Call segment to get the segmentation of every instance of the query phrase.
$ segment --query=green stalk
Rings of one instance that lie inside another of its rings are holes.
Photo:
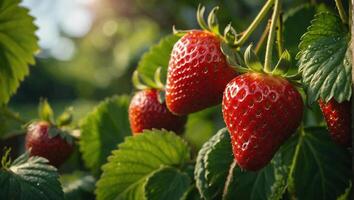
[[[341,0],[335,0],[336,6],[338,10],[340,17],[343,23],[346,24],[348,23],[348,19],[342,3]]]
[[[297,144],[296,145],[294,154],[289,171],[288,176],[288,188],[291,199],[296,199],[295,189],[293,176],[298,160],[298,158],[301,146],[303,145],[305,134],[303,125],[300,125],[299,132],[299,139]]]
[[[27,121],[21,118],[18,114],[11,111],[6,108],[3,109],[3,114],[7,117],[15,121],[20,124],[24,124],[28,122]]]
[[[277,21],[277,46],[278,54],[279,58],[280,58],[283,52],[283,38],[282,31],[283,33],[282,21],[283,23],[282,19],[282,15],[280,14]]]
[[[272,57],[273,45],[276,33],[275,34],[276,23],[277,25],[277,20],[279,16],[280,8],[280,0],[275,0],[275,4],[271,21],[270,30],[268,37],[266,49],[265,60],[264,71],[270,73],[272,69]]]
[[[268,0],[266,4],[263,7],[256,17],[250,25],[246,30],[238,41],[236,41],[236,45],[239,46],[243,45],[254,31],[258,26],[260,23],[265,17],[269,10],[272,6],[274,2],[274,0]]]
[[[255,52],[258,56],[258,54],[266,39],[267,38],[270,27],[270,22],[268,22],[265,29],[260,38],[255,48]]]

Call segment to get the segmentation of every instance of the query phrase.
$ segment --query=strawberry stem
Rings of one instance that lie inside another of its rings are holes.
[[[274,4],[273,14],[271,20],[270,31],[268,37],[266,49],[265,60],[264,71],[268,73],[270,73],[272,70],[272,58],[273,48],[275,36],[275,30],[277,22],[278,16],[279,18],[280,6],[280,0],[275,0],[275,6]]]
[[[276,38],[277,42],[277,47],[278,53],[279,59],[283,53],[283,38],[282,34],[283,30],[282,25],[283,21],[282,20],[282,15],[280,14],[277,21],[277,40]]]
[[[258,26],[260,23],[265,17],[271,7],[272,7],[274,0],[268,0],[266,4],[263,7],[256,17],[250,25],[243,34],[242,36],[236,43],[237,46],[242,46],[247,40],[254,31]]]
[[[345,10],[341,1],[342,0],[335,0],[336,6],[337,8],[341,19],[344,24],[348,24],[348,20]]]
[[[262,34],[257,44],[255,50],[255,52],[258,56],[258,54],[266,39],[268,35],[270,27],[270,20],[267,24],[267,25]]]
[[[12,112],[12,111],[5,107],[4,107],[2,111],[4,115],[5,116],[11,119],[12,120],[13,120],[20,124],[26,124],[27,122],[26,120],[21,118],[21,116],[17,113]]]

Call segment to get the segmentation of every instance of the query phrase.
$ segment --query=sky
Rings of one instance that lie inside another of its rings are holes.
[[[79,38],[85,36],[91,28],[94,18],[94,13],[91,11],[90,6],[96,0],[23,0],[22,5],[30,9],[30,14],[36,18],[35,23],[39,28],[36,33],[39,38],[39,44],[42,50],[38,56],[43,57],[53,57],[59,60],[68,60],[72,58],[75,53],[75,45],[72,38]]]

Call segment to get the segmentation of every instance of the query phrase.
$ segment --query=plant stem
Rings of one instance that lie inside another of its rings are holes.
[[[275,5],[273,10],[273,14],[271,20],[270,31],[268,37],[267,43],[266,50],[265,58],[264,71],[269,73],[272,69],[272,57],[273,45],[275,37],[275,30],[280,9],[280,0],[275,0]]]
[[[14,113],[6,108],[3,109],[3,114],[7,117],[21,124],[23,124],[27,123],[27,121],[23,119],[16,113]]]
[[[267,25],[258,42],[255,48],[255,52],[258,56],[258,54],[261,48],[266,40],[267,36],[269,32],[270,26],[270,20],[267,24]]]
[[[293,156],[289,171],[288,176],[288,188],[291,199],[296,199],[295,189],[294,182],[293,174],[298,161],[298,158],[301,146],[302,146],[304,141],[305,133],[304,129],[303,124],[301,124],[298,131],[299,131],[299,138],[295,148],[294,156]]]
[[[268,0],[266,4],[263,7],[256,17],[238,41],[236,41],[236,45],[239,46],[243,45],[258,26],[260,23],[265,17],[269,10],[272,6],[274,2],[274,0]]]
[[[282,22],[283,24],[282,18],[282,14],[280,14],[277,21],[277,46],[278,54],[279,58],[280,58],[283,52],[283,31]]]
[[[342,3],[341,0],[335,0],[336,6],[338,10],[340,17],[343,23],[346,24],[348,23],[348,19]]]

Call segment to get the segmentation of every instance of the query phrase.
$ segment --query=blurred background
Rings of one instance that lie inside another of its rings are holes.
[[[30,13],[36,18],[35,22],[38,27],[37,35],[41,49],[36,56],[36,65],[30,68],[31,73],[21,85],[17,93],[11,100],[10,107],[15,111],[20,113],[26,119],[36,118],[38,101],[42,97],[48,98],[54,109],[58,113],[68,106],[73,106],[75,110],[75,119],[79,119],[92,109],[101,100],[115,94],[131,94],[133,90],[131,82],[131,75],[134,70],[141,55],[148,50],[149,46],[157,42],[163,36],[172,33],[172,25],[176,25],[177,29],[186,29],[199,28],[195,16],[196,9],[199,3],[206,6],[208,11],[217,4],[223,12],[218,14],[222,27],[232,20],[233,26],[240,32],[245,29],[263,5],[265,1],[255,0],[216,0],[212,1],[168,0],[23,0],[22,5],[30,9]],[[218,129],[224,126],[219,109],[212,108],[206,111],[192,115],[188,121],[187,136],[196,143],[197,148]],[[294,7],[300,3],[313,1],[299,0],[283,0],[284,7]],[[188,134],[194,132],[196,128],[204,129],[205,136]],[[262,27],[253,36],[260,37]]]

